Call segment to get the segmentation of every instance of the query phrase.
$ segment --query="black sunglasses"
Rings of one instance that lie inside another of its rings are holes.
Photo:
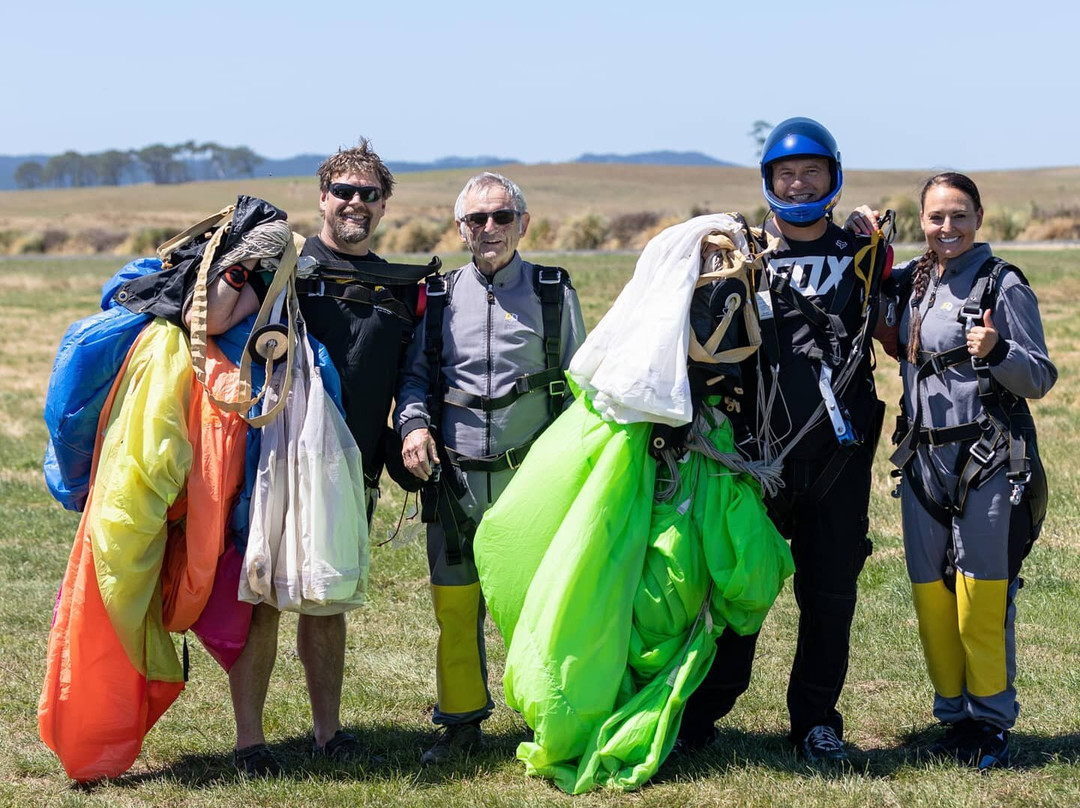
[[[481,227],[486,226],[489,217],[497,226],[504,226],[509,224],[515,220],[520,214],[516,211],[511,209],[502,209],[492,212],[477,212],[464,215],[464,221],[475,227]]]
[[[363,203],[368,204],[376,202],[382,198],[383,192],[381,188],[377,186],[358,186],[346,183],[331,183],[329,187],[330,193],[338,199],[347,202],[351,201],[356,194],[360,194],[360,199]]]

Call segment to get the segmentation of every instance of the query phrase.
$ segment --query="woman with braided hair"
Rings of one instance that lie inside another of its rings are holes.
[[[898,298],[899,357],[904,390],[897,434],[899,447],[892,460],[902,469],[903,540],[922,644],[935,694],[934,716],[945,725],[945,734],[928,749],[931,754],[955,757],[982,770],[1010,765],[1008,735],[1019,711],[1015,688],[1014,599],[1020,585],[1020,563],[1040,529],[1046,506],[1046,478],[1038,458],[1034,426],[1025,400],[1045,396],[1058,374],[1048,355],[1036,297],[1020,270],[993,256],[990,245],[975,241],[984,213],[976,183],[963,174],[949,172],[931,177],[922,188],[920,221],[928,244],[925,254],[895,269],[891,281]]]

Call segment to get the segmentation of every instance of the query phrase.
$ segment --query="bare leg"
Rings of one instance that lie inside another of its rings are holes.
[[[310,702],[312,707],[315,741],[318,746],[324,746],[341,727],[340,710],[344,668],[346,623],[344,614],[326,616],[300,615],[298,624],[297,647],[300,658],[304,666]]]
[[[237,730],[236,748],[240,749],[265,742],[263,727],[263,713],[270,679],[276,658],[278,629],[280,613],[269,604],[254,605],[248,636],[243,650],[229,672],[229,682]]]

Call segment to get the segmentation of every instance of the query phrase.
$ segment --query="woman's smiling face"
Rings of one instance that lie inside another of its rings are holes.
[[[969,195],[958,189],[941,183],[930,187],[924,196],[920,222],[929,248],[934,250],[940,262],[963,255],[973,246],[977,229],[981,226],[983,212]]]

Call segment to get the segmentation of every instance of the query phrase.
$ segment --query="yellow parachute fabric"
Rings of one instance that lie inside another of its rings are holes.
[[[88,511],[88,524],[99,588],[110,621],[133,666],[153,680],[182,681],[182,671],[171,640],[162,623],[160,577],[166,542],[166,513],[184,487],[193,460],[187,426],[192,380],[191,356],[186,335],[180,328],[159,318],[148,325],[132,351],[128,366],[116,392],[116,399],[103,440],[94,484],[94,499]]]

